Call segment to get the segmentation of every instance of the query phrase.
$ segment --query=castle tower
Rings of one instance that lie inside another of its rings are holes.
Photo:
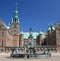
[[[19,46],[19,20],[18,15],[17,4],[16,7],[13,18],[12,19],[12,29],[13,41],[13,46]]]

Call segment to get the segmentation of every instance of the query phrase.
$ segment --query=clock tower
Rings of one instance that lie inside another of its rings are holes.
[[[18,13],[17,4],[16,7],[13,18],[12,19],[12,29],[13,41],[13,46],[15,47],[19,46],[19,23],[20,25],[19,20]]]

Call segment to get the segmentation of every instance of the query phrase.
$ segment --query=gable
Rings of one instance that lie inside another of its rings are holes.
[[[2,22],[4,21],[0,20],[0,30],[3,29],[8,29],[9,27],[4,23]]]

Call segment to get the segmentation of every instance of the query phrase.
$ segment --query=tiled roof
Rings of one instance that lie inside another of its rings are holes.
[[[43,35],[44,33],[41,31],[39,31],[39,34]]]
[[[24,35],[24,38],[28,39],[30,33],[28,32],[21,32],[19,33]],[[33,32],[32,36],[33,36],[34,39],[36,39],[36,37],[37,37],[39,33],[37,32]]]

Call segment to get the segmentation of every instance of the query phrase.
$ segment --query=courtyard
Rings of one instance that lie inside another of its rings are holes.
[[[52,53],[52,56],[50,57],[46,57],[34,58],[28,58],[30,59],[24,58],[12,58],[10,57],[10,53],[7,53],[3,52],[1,53],[0,54],[0,61],[60,61],[60,53]]]

